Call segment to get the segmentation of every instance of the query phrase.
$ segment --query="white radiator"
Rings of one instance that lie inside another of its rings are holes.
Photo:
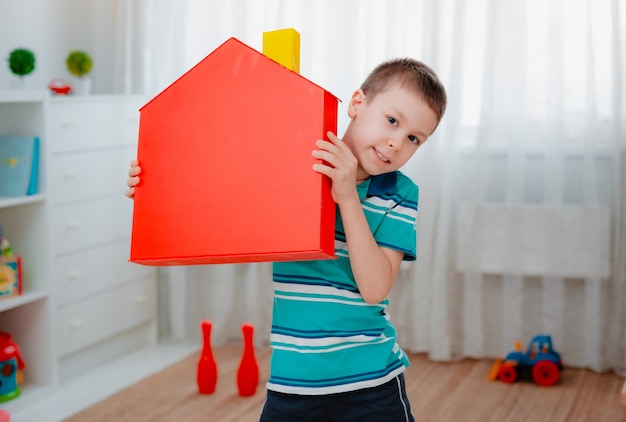
[[[490,356],[495,357],[513,349],[515,339],[521,339],[524,344],[535,334],[545,333],[552,335],[556,350],[561,352],[566,365],[592,368],[599,371],[607,369],[603,362],[603,349],[606,321],[601,316],[608,305],[610,265],[611,222],[610,209],[602,207],[529,205],[517,206],[489,204],[462,204],[456,211],[456,269],[462,282],[458,287],[462,297],[462,354],[468,356],[481,357]]]
[[[610,270],[611,215],[608,207],[528,205],[515,206],[495,204],[462,204],[458,207],[457,216],[456,268],[462,272],[471,271],[487,274],[509,274],[529,276],[559,277],[574,278],[582,277],[605,278],[609,276]]]

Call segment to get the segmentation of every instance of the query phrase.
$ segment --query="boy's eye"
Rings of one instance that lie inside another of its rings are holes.
[[[409,135],[408,138],[411,142],[415,144],[419,144],[419,139],[413,135]]]
[[[388,122],[392,124],[392,125],[396,125],[397,124],[397,120],[394,118],[390,116],[387,117]]]

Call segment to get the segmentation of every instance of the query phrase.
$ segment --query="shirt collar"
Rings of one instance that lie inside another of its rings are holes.
[[[367,196],[376,196],[395,191],[397,188],[397,171],[392,171],[394,172],[386,173],[370,177],[370,181],[367,193]]]

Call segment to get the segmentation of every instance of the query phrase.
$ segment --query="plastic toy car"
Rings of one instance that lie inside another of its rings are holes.
[[[537,384],[543,386],[550,386],[556,384],[560,377],[560,373],[563,368],[561,357],[559,353],[553,349],[550,335],[537,335],[531,341],[526,351],[521,350],[521,345],[520,340],[516,341],[516,347],[515,351],[509,353],[504,357],[500,357],[494,364],[489,375],[489,382],[498,379],[506,383],[514,383],[517,379],[530,378]]]
[[[70,85],[62,79],[54,79],[49,83],[48,88],[56,95],[66,95],[71,94],[73,90],[71,85]]]

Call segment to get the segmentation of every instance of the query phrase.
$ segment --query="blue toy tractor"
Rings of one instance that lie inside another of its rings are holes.
[[[561,357],[559,353],[553,349],[550,335],[537,335],[531,341],[526,351],[521,350],[521,345],[518,339],[516,343],[516,350],[507,354],[505,357],[500,357],[493,366],[489,375],[489,380],[492,381],[498,379],[506,383],[512,383],[519,379],[530,378],[537,384],[541,386],[551,386],[558,382],[560,373],[563,368]]]

